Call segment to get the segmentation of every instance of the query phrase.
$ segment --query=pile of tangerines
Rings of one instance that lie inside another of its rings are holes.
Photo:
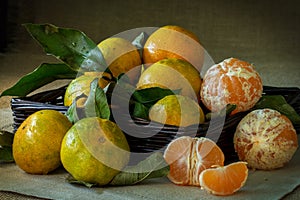
[[[181,91],[177,94],[169,95],[156,102],[149,111],[149,119],[160,123],[178,126],[185,126],[204,123],[206,119],[201,105],[212,112],[221,112],[229,103],[237,106],[231,115],[249,110],[262,98],[263,88],[262,79],[251,63],[235,58],[228,58],[210,67],[202,78],[200,74],[204,59],[204,50],[195,34],[179,26],[164,26],[153,32],[146,41],[141,55],[138,49],[131,42],[121,38],[109,38],[100,42],[98,46],[113,76],[117,77],[124,73],[128,76],[131,83],[135,86],[137,90],[154,87],[166,88]],[[240,161],[224,166],[225,157],[222,151],[215,142],[207,138],[195,138],[183,136],[173,140],[164,151],[164,157],[170,168],[169,178],[174,184],[199,186],[216,195],[230,195],[240,189],[246,182],[248,175],[248,168],[269,170],[284,166],[292,157],[298,146],[296,132],[291,122],[287,117],[272,109],[262,109],[252,111],[241,120],[232,139],[236,151],[239,157]],[[15,136],[14,147],[14,155],[16,162],[21,168],[30,173],[47,173],[56,167],[61,159],[63,165],[74,177],[77,173],[77,179],[85,181],[97,181],[93,178],[85,180],[86,175],[78,175],[82,170],[71,161],[81,162],[90,157],[79,154],[79,149],[74,149],[78,134],[66,120],[55,120],[54,126],[63,133],[56,143],[56,165],[43,171],[35,171],[27,164],[33,161],[24,155],[24,149],[20,143],[19,135],[25,132],[30,127],[30,123],[20,126]],[[73,80],[66,91],[64,102],[65,106],[70,106],[74,100],[83,93],[89,95],[89,84],[95,77],[99,77],[99,87],[104,88],[108,85],[111,74],[94,72],[89,72]],[[115,125],[113,132],[118,132],[117,137],[108,133],[107,125],[103,125],[106,131],[100,136],[107,140],[115,141],[116,145],[128,150],[126,142],[120,140],[123,136]],[[120,171],[127,163],[128,155],[124,156],[121,163],[116,163]],[[79,128],[88,132],[89,126],[81,124]],[[108,183],[118,171],[113,171],[107,181]],[[107,124],[112,122],[100,122],[93,120],[100,124]],[[98,163],[93,159],[93,165]],[[54,122],[50,118],[47,122]],[[105,167],[101,165],[101,169],[105,170]],[[81,160],[75,157],[82,156]],[[97,174],[105,174],[98,171]],[[100,180],[99,185],[104,184]],[[60,125],[65,128],[59,129]]]

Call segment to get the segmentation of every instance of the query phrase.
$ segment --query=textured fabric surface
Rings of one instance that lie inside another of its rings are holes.
[[[69,175],[61,168],[48,175],[31,175],[24,172],[13,163],[9,164],[0,164],[0,191],[8,191],[13,193],[0,193],[0,197],[7,198],[4,196],[15,197],[19,196],[30,199],[33,196],[42,198],[57,199],[134,199],[196,199],[220,199],[217,197],[209,194],[197,187],[177,186],[171,183],[165,178],[152,179],[141,184],[133,186],[113,187],[97,187],[89,189],[82,186],[74,185],[67,183],[65,179]],[[300,185],[300,172],[299,168],[300,164],[300,152],[299,148],[292,160],[283,168],[277,170],[267,171],[249,171],[249,177],[244,187],[234,195],[228,197],[228,199],[279,199],[284,197]],[[9,124],[12,124],[10,109],[0,109],[0,120],[1,127],[8,127]],[[299,197],[299,193],[294,194]],[[294,197],[285,197],[292,199]],[[21,194],[27,195],[22,196]]]
[[[21,24],[26,22],[39,23],[51,23],[58,26],[76,28],[83,31],[96,42],[124,31],[141,27],[157,27],[167,24],[173,24],[182,26],[192,31],[199,36],[202,44],[216,62],[229,57],[236,57],[253,63],[262,77],[264,85],[300,87],[300,58],[299,54],[300,50],[300,11],[297,0],[247,0],[243,1],[233,0],[188,0],[184,1],[164,0],[143,0],[139,1],[131,0],[126,1],[120,0],[91,0],[87,1],[57,0],[48,1],[32,0],[19,0],[17,1],[8,1],[8,23],[7,35],[9,43],[7,52],[0,54],[0,92],[14,84],[19,78],[35,69],[39,65],[44,62],[58,62],[55,58],[45,55],[37,44],[29,35]],[[64,171],[59,171],[49,176],[31,176],[22,172],[13,164],[0,164],[0,199],[34,199],[29,195],[61,199],[67,198],[80,199],[90,199],[94,197],[98,199],[156,199],[192,199],[212,199],[216,198],[195,187],[180,187],[172,185],[165,179],[152,180],[142,185],[118,188],[101,188],[89,189],[75,186],[65,183],[64,178],[66,174]],[[248,183],[238,194],[228,198],[243,199],[278,199],[293,190],[299,183],[299,162],[300,156],[299,150],[291,163],[286,168],[269,172],[254,172],[250,174]],[[1,128],[10,129],[11,117],[9,107],[10,97],[1,97],[0,102],[1,114]],[[58,87],[65,83],[55,82],[43,88],[39,91]],[[293,194],[285,198],[289,199],[300,199],[299,187]]]

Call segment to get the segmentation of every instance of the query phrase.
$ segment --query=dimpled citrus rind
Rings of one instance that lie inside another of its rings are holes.
[[[193,99],[197,101],[200,99],[200,90],[202,81],[199,72],[188,62],[181,59],[175,58],[168,58],[159,61],[153,64],[143,71],[136,85],[138,89],[143,89],[153,87],[157,87],[166,88],[172,90],[179,90],[181,95],[188,96]]]
[[[65,115],[57,111],[53,110],[41,110],[32,114],[24,120],[17,130],[14,136],[13,145],[13,156],[16,163],[22,170],[28,173],[33,174],[47,174],[60,166],[60,154],[61,142],[65,134],[72,125]]]
[[[190,31],[178,26],[170,25],[165,26],[161,27],[155,31],[150,35],[145,43],[143,53],[143,60],[145,64],[149,64],[154,63],[160,60],[168,58],[177,58],[182,59],[190,63],[200,72],[204,61],[204,49],[200,43],[198,38],[195,34]]]
[[[130,153],[128,144],[124,134],[116,124],[108,120],[95,117],[91,117],[89,118],[84,118],[75,123],[72,127],[66,134],[62,142],[61,151],[61,160],[64,167],[76,180],[101,185],[107,185],[119,171],[129,162]]]
[[[192,99],[188,97],[180,95],[168,95],[158,101],[150,108],[149,113],[149,119],[163,124],[175,125],[176,126],[183,127],[195,124],[200,124],[204,123],[205,119],[204,113],[198,103]]]

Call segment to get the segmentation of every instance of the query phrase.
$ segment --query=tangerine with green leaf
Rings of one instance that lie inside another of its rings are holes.
[[[197,101],[201,97],[199,96],[202,81],[200,75],[199,71],[188,62],[184,60],[176,58],[169,58],[158,61],[150,66],[144,71],[142,73],[137,84],[137,89],[143,89],[147,88],[156,87],[166,88],[172,90],[180,90],[179,94],[190,97]]]
[[[180,95],[169,95],[157,101],[150,109],[149,114],[150,121],[151,120],[165,124],[173,125],[182,127],[191,125],[195,124],[199,124],[204,123],[205,119],[203,111],[197,102],[188,97]]]
[[[102,185],[108,184],[128,163],[130,155],[128,143],[124,134],[118,126],[113,122],[109,120],[96,117],[87,117],[89,118],[84,118],[76,122],[66,134],[62,142],[61,151],[61,160],[64,167],[77,181],[93,184]]]
[[[66,106],[70,106],[76,98],[82,95],[86,97],[89,95],[91,82],[96,78],[99,78],[99,87],[103,88],[107,86],[110,82],[111,78],[112,78],[110,74],[106,72],[85,72],[84,74],[79,76],[71,81],[68,86],[65,92],[64,99],[64,105]]]

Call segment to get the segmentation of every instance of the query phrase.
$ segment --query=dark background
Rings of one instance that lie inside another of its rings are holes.
[[[282,57],[299,60],[300,9],[299,4],[296,0],[221,0],[187,0],[183,1],[171,0],[153,0],[149,1],[123,0],[91,0],[87,1],[61,0],[42,1],[38,0],[1,0],[1,38],[1,51],[17,50],[27,44],[34,45],[30,37],[25,31],[21,24],[26,22],[39,23],[51,23],[60,26],[80,29],[96,42],[125,30],[142,27],[157,27],[168,24],[174,24],[182,26],[192,31],[198,35],[202,43],[217,62],[227,57],[239,57],[246,60],[259,61],[266,59],[278,59]],[[41,49],[32,48],[32,51]]]

